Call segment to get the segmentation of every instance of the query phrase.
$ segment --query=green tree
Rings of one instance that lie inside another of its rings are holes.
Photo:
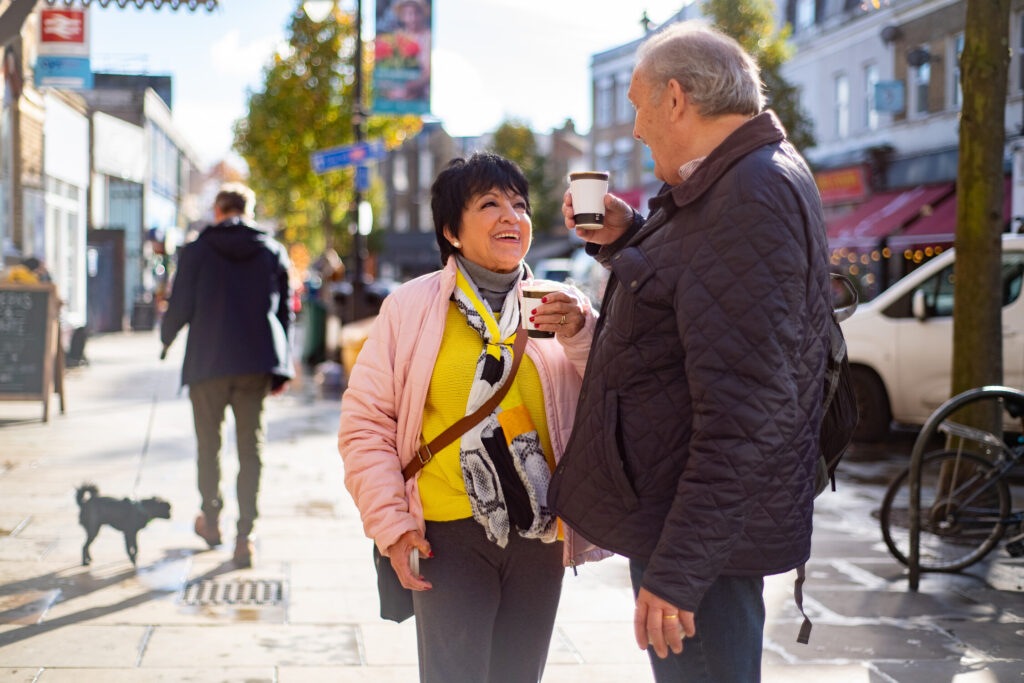
[[[517,163],[522,169],[529,183],[533,228],[540,232],[549,232],[556,223],[561,221],[561,196],[555,197],[556,189],[555,184],[546,171],[546,159],[539,151],[534,133],[525,123],[515,120],[506,120],[494,131],[492,149],[496,153]]]
[[[815,145],[813,123],[799,104],[799,90],[787,81],[781,73],[782,66],[792,54],[792,48],[788,43],[792,28],[787,24],[777,31],[775,24],[772,0],[706,0],[702,8],[704,14],[712,18],[719,29],[734,38],[749,53],[754,57],[761,69],[761,76],[765,86],[768,106],[776,113],[787,132],[788,138],[797,149],[804,150]]]
[[[319,149],[354,143],[355,73],[353,58],[355,47],[354,17],[336,8],[322,24],[311,21],[299,6],[290,19],[288,49],[275,55],[264,69],[263,90],[248,93],[248,114],[235,123],[234,149],[247,161],[250,173],[250,181],[264,213],[284,226],[284,241],[305,243],[314,254],[329,245],[344,254],[350,250],[349,222],[354,194],[354,168],[316,175],[311,168],[310,154]],[[419,117],[371,116],[366,121],[367,140],[382,140],[389,149],[420,131]],[[363,49],[363,101],[367,104],[373,51]],[[380,205],[374,207],[374,215],[383,215]]]
[[[1003,383],[1001,316],[1001,234],[1003,230],[1005,111],[1010,50],[1008,43],[1010,0],[968,0],[961,68],[963,102],[961,112],[957,188],[956,252],[954,294],[952,390],[954,394],[979,386]],[[999,415],[962,417],[1000,433]]]

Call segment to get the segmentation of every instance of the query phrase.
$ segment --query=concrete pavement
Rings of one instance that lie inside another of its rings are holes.
[[[67,381],[68,412],[42,424],[40,403],[0,402],[0,680],[13,682],[338,681],[404,682],[417,680],[413,621],[399,625],[379,620],[370,546],[342,482],[341,462],[335,448],[338,401],[319,399],[310,382],[271,402],[253,569],[237,570],[229,563],[236,509],[233,490],[236,467],[230,417],[225,429],[223,546],[208,551],[190,527],[198,507],[190,404],[177,390],[181,342],[163,364],[156,360],[160,345],[152,332],[96,336],[86,347],[90,365],[70,372]],[[920,593],[908,593],[902,568],[887,554],[873,516],[895,461],[890,449],[860,449],[843,463],[838,491],[819,498],[813,557],[807,568],[806,605],[815,625],[809,646],[795,643],[800,618],[792,601],[792,574],[768,579],[766,591],[767,619],[763,675],[765,681],[1024,681],[1024,563],[998,551],[968,574],[950,577],[924,576]],[[652,681],[645,657],[632,642],[632,602],[625,560],[616,558],[568,572],[544,681]],[[111,497],[160,495],[172,502],[171,520],[155,520],[140,533],[138,570],[129,564],[121,534],[106,526],[92,546],[93,565],[80,566],[82,532],[73,488],[86,480],[95,483]],[[895,448],[909,450],[905,437]]]

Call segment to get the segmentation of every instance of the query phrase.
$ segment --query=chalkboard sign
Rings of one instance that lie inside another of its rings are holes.
[[[55,382],[61,397],[61,408],[63,413],[63,369],[60,365],[56,324],[57,300],[55,287],[51,284],[28,284],[0,283],[0,400],[42,400],[44,404],[44,421],[48,419],[49,398]]]

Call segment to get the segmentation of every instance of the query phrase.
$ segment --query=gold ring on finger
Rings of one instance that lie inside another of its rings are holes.
[[[561,325],[565,325],[567,321],[566,319],[566,315],[562,314],[560,320],[558,324]]]
[[[674,619],[678,619],[678,615],[674,614],[667,614],[663,616],[663,619],[667,620]]]

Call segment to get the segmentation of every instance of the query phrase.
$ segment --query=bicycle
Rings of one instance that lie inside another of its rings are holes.
[[[918,571],[955,572],[974,564],[991,552],[1010,531],[1005,547],[1012,557],[1024,556],[1024,510],[1013,511],[1009,478],[1013,469],[1024,462],[1024,393],[1004,387],[989,386],[967,391],[947,401],[929,419],[915,445],[915,454],[938,432],[946,435],[946,448],[923,455],[920,462]],[[910,466],[892,480],[884,497],[880,513],[882,535],[888,549],[899,562],[910,567]],[[1004,432],[1000,435],[949,418],[965,416],[965,408],[970,411],[988,410],[993,419],[1002,416]]]

